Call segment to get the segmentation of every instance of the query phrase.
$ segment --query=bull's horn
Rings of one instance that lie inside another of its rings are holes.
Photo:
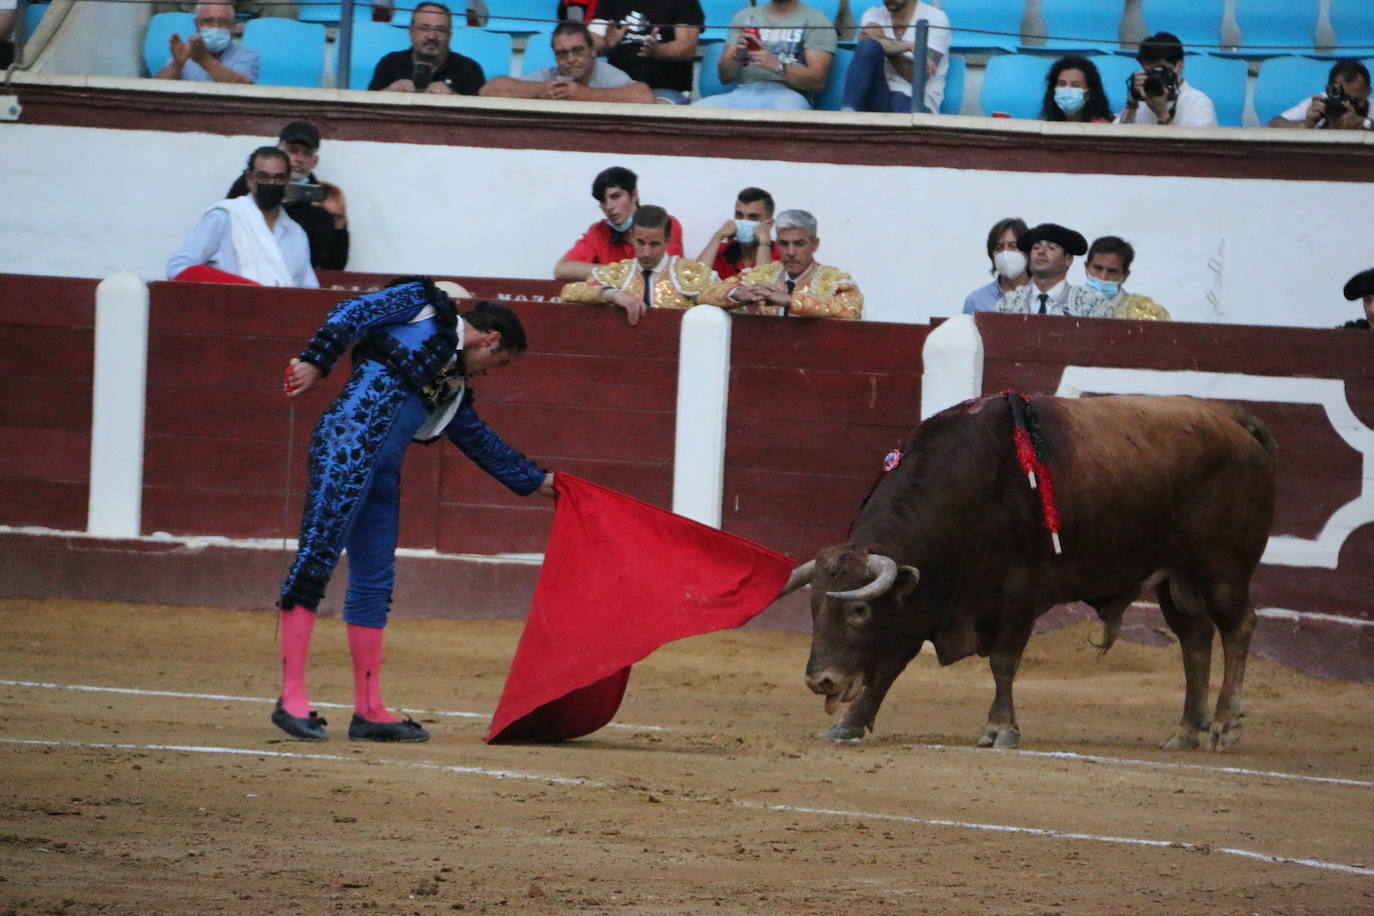
[[[854,590],[839,592],[827,592],[829,597],[840,600],[853,601],[869,600],[884,594],[895,582],[898,570],[896,562],[892,558],[878,554],[870,554],[868,558],[867,571],[873,578],[869,583]]]
[[[813,559],[793,570],[786,584],[778,597],[780,598],[793,592],[812,581],[814,574],[815,560]]]

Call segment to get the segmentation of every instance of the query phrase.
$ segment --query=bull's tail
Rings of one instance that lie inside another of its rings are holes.
[[[1249,433],[1271,457],[1276,454],[1277,444],[1269,429],[1261,420],[1248,410],[1238,404],[1227,402],[1226,406],[1232,419]]]

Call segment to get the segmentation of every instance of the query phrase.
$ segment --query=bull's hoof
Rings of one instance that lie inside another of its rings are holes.
[[[1242,724],[1237,722],[1233,724],[1214,723],[1208,735],[1208,745],[1210,750],[1221,752],[1229,750],[1239,743],[1242,736]]]
[[[985,726],[980,732],[976,740],[976,747],[992,747],[996,749],[1013,749],[1019,746],[1019,729],[1015,726]]]
[[[864,728],[860,726],[855,726],[840,722],[834,724],[820,736],[831,741],[856,742],[861,741],[864,736]]]
[[[1180,727],[1167,739],[1159,746],[1163,749],[1172,750],[1182,750],[1198,748],[1200,744],[1197,731],[1191,728]]]

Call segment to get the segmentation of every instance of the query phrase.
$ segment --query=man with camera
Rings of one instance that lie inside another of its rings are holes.
[[[451,51],[449,45],[452,33],[452,17],[449,8],[442,3],[425,0],[414,9],[409,30],[411,49],[386,54],[378,62],[368,89],[419,93],[477,95],[486,81],[482,68],[476,61]]]
[[[647,84],[634,80],[621,69],[597,60],[593,37],[584,23],[564,21],[556,27],[551,37],[551,45],[556,62],[555,66],[543,68],[516,78],[498,76],[489,81],[481,90],[481,95],[494,97],[606,102],[633,102],[654,104],[657,100]]]
[[[1176,36],[1167,32],[1159,32],[1142,41],[1136,56],[1142,68],[1133,73],[1127,80],[1128,100],[1116,123],[1150,125],[1174,125],[1184,127],[1215,127],[1218,123],[1214,105],[1209,96],[1184,81],[1184,48]]]
[[[267,286],[316,288],[320,285],[309,262],[309,244],[303,230],[281,208],[290,176],[288,155],[276,147],[266,146],[254,150],[248,158],[245,178],[248,195],[221,201],[207,209],[179,251],[170,258],[165,271],[168,279],[214,282],[247,282]]]
[[[317,180],[313,172],[319,161],[320,132],[314,124],[304,121],[292,121],[281,130],[277,147],[287,155],[290,165],[290,181],[286,187],[283,207],[287,213],[305,232],[309,241],[311,265],[317,269],[342,270],[346,267],[350,242],[344,193],[337,185]],[[227,195],[230,199],[249,194],[245,176],[241,174],[232,185]]]
[[[1370,72],[1364,64],[1355,59],[1343,59],[1335,63],[1329,73],[1325,93],[1304,100],[1271,120],[1267,126],[1282,128],[1368,130],[1374,127],[1370,114]]]
[[[605,56],[608,62],[637,80],[649,86],[658,100],[672,104],[687,105],[692,88],[692,71],[700,34],[704,24],[704,15],[698,0],[602,0],[596,7],[596,18],[590,24],[597,54]]]

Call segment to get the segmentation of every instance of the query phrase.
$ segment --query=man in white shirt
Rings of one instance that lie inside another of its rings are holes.
[[[1159,32],[1141,42],[1137,55],[1141,68],[1130,76],[1127,104],[1117,119],[1117,123],[1190,127],[1215,127],[1218,123],[1214,105],[1207,95],[1184,81],[1184,49],[1179,39],[1171,33]]]
[[[1368,68],[1358,60],[1344,59],[1334,63],[1329,73],[1325,92],[1306,99],[1270,120],[1268,127],[1309,129],[1326,128],[1358,130],[1374,130],[1370,107],[1371,82]]]
[[[866,9],[861,18],[860,40],[847,73],[841,110],[896,112],[906,113],[912,110],[914,51],[917,21],[924,20],[929,24],[927,52],[927,78],[924,97],[925,111],[938,113],[944,95],[951,35],[948,16],[941,10],[920,0],[883,0],[883,5]]]
[[[997,308],[1001,313],[1044,314],[1079,317],[1113,317],[1112,307],[1107,299],[1095,291],[1066,283],[1066,277],[1075,257],[1087,253],[1088,243],[1080,233],[1056,224],[1047,223],[1036,226],[1023,235],[1018,243],[1021,250],[1028,254],[1031,281],[1008,294]]]
[[[169,260],[166,270],[167,279],[216,280],[214,273],[196,272],[183,276],[191,268],[206,266],[234,277],[222,279],[237,283],[239,277],[266,286],[318,288],[319,284],[311,265],[308,239],[303,229],[287,215],[281,205],[290,175],[288,155],[276,147],[260,147],[250,155],[245,175],[248,195],[224,200],[208,208],[180,250]]]

